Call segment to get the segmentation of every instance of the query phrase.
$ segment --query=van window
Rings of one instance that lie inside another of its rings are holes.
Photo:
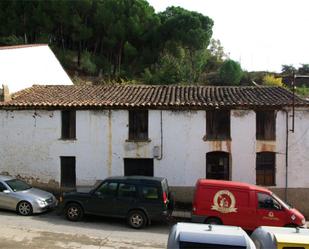
[[[158,188],[149,186],[146,186],[142,187],[142,195],[144,199],[151,200],[158,200],[159,198],[159,193]]]
[[[267,194],[262,193],[258,193],[258,208],[263,209],[279,210],[283,209],[282,208],[278,201],[274,199],[274,198]]]
[[[246,249],[246,247],[245,246],[241,246],[225,245],[214,244],[204,243],[188,242],[184,241],[180,241],[179,246],[180,249]]]

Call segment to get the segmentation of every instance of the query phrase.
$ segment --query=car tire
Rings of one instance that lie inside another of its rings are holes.
[[[143,211],[138,210],[134,210],[130,212],[129,213],[127,219],[128,225],[133,228],[135,229],[139,229],[143,228],[146,224],[147,222],[147,218]]]
[[[27,216],[32,215],[33,211],[32,205],[28,202],[26,201],[22,201],[20,202],[19,202],[16,209],[18,214],[23,216]]]
[[[220,219],[214,217],[206,219],[205,223],[207,224],[218,225],[222,225],[222,221]]]
[[[65,210],[66,218],[71,221],[80,221],[82,218],[84,213],[82,208],[81,205],[80,205],[76,203],[71,203],[67,205]]]

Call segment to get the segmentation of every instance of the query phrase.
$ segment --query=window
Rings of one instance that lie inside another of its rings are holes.
[[[119,184],[118,196],[120,197],[131,198],[135,198],[137,195],[136,187],[133,185],[121,183],[122,184]]]
[[[111,197],[115,196],[117,191],[118,183],[114,182],[105,182],[95,191],[96,195],[101,196],[107,197]]]
[[[137,175],[146,176],[154,176],[153,161],[153,159],[143,159],[137,158],[139,159],[133,158],[125,158],[124,161],[124,175],[127,176]]]
[[[158,200],[159,198],[159,192],[158,188],[155,187],[145,186],[142,189],[142,195],[144,199],[151,200]]]
[[[66,110],[61,112],[62,122],[61,138],[64,139],[75,139],[76,137],[76,112],[71,110]]]
[[[275,153],[273,152],[259,152],[261,153],[257,153],[256,160],[256,183],[257,185],[270,186],[274,186],[275,184]]]
[[[273,111],[256,111],[256,139],[259,140],[275,140],[276,133],[276,129],[275,112]]]
[[[245,249],[248,247],[246,246],[232,245],[216,244],[210,243],[203,243],[184,241],[180,241],[179,244],[179,248],[182,249]]]
[[[223,152],[210,152],[206,154],[206,178],[208,179],[212,179],[229,180],[229,153]]]
[[[0,181],[0,192],[4,192],[2,191],[7,190],[6,186],[2,183]]]
[[[75,162],[75,157],[60,157],[61,165],[61,187],[75,188],[76,186],[76,181]]]
[[[230,139],[230,111],[228,110],[214,110],[212,111],[207,111],[206,114],[206,138],[212,140],[217,140]]]
[[[133,111],[129,111],[129,140],[142,140],[140,141],[147,140],[148,138],[148,110],[141,110],[137,111],[135,110],[131,110]]]
[[[274,198],[267,194],[262,193],[258,193],[258,208],[263,209],[277,210],[281,210],[282,208],[278,201],[274,199]]]

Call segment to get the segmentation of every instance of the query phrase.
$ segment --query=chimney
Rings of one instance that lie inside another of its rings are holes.
[[[11,97],[9,93],[9,89],[7,85],[2,85],[2,89],[0,89],[0,101],[7,101],[11,100]]]

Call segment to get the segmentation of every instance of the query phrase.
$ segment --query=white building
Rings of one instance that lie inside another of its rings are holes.
[[[11,92],[16,92],[25,88],[30,87],[35,84],[50,85],[55,85],[59,84],[68,85],[73,85],[72,81],[64,70],[54,54],[47,44],[33,44],[31,45],[21,45],[0,47],[0,85],[7,85]]]
[[[190,201],[196,180],[202,178],[226,179],[268,186],[284,198],[286,193],[290,202],[309,215],[309,176],[308,154],[309,148],[309,103],[296,97],[295,102],[295,125],[292,133],[292,94],[283,88],[275,87],[218,87],[196,86],[35,86],[15,94],[12,100],[0,103],[0,173],[18,176],[36,185],[57,189],[61,187],[71,187],[94,184],[96,180],[115,175],[143,174],[166,177],[176,194],[176,198],[181,201]]]

